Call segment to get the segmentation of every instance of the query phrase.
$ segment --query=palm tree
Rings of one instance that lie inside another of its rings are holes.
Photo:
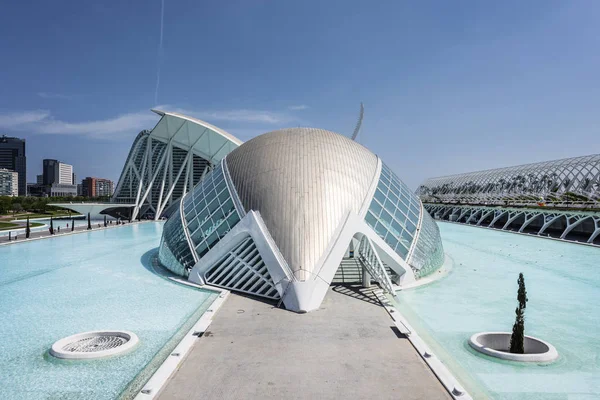
[[[26,237],[27,239],[30,238],[30,221],[29,217],[27,217],[26,228]]]

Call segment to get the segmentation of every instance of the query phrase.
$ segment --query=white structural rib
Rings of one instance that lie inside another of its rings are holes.
[[[133,204],[132,220],[141,215],[153,215],[156,220],[177,200],[188,192],[218,163],[229,153],[243,143],[243,142],[227,132],[204,121],[177,113],[158,110],[151,110],[162,117],[152,130],[140,133],[133,144],[112,200],[113,203],[126,203]]]

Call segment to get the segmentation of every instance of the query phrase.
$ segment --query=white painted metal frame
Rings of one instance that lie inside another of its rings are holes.
[[[479,226],[494,227],[503,217],[507,217],[506,222],[497,229],[508,231],[516,231],[520,233],[526,233],[525,229],[531,226],[531,223],[538,218],[542,225],[531,233],[537,235],[547,235],[546,230],[561,219],[564,224],[564,228],[561,224],[561,231],[556,237],[561,239],[568,240],[567,235],[585,222],[591,223],[591,230],[581,233],[589,235],[585,242],[592,244],[600,235],[600,213],[579,211],[564,211],[540,208],[536,209],[526,208],[512,208],[440,204],[424,204],[425,209],[436,219]],[[492,214],[493,216],[490,222],[484,223]]]
[[[155,220],[159,219],[167,207],[191,190],[207,173],[231,151],[240,145],[241,141],[224,131],[203,121],[175,113],[152,110],[162,117],[152,131],[143,131],[136,137],[112,199],[112,203],[134,203],[132,219],[136,218],[141,213],[153,212]]]
[[[428,179],[417,189],[417,193],[424,202],[431,203],[495,204],[534,205],[542,199],[545,203],[570,206],[591,207],[600,206],[600,154],[592,155],[475,172]]]

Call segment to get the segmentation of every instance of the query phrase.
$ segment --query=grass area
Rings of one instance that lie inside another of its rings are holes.
[[[10,229],[16,227],[20,225],[14,223],[0,222],[0,230]]]
[[[0,231],[3,231],[18,228],[25,228],[19,224],[3,222],[0,222]],[[42,226],[44,225],[43,223],[31,222],[30,224],[30,228]]]
[[[37,218],[47,218],[54,217],[52,218],[63,217],[80,217],[83,215],[74,213],[69,214],[68,212],[53,212],[51,213],[45,213],[23,214],[16,214],[14,218],[16,220],[26,220],[28,216],[30,219]]]

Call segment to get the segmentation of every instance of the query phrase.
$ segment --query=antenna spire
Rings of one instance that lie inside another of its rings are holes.
[[[360,131],[362,124],[364,113],[364,107],[362,101],[360,104],[360,111],[359,115],[358,120],[351,138],[352,140],[356,140],[356,138]]]

